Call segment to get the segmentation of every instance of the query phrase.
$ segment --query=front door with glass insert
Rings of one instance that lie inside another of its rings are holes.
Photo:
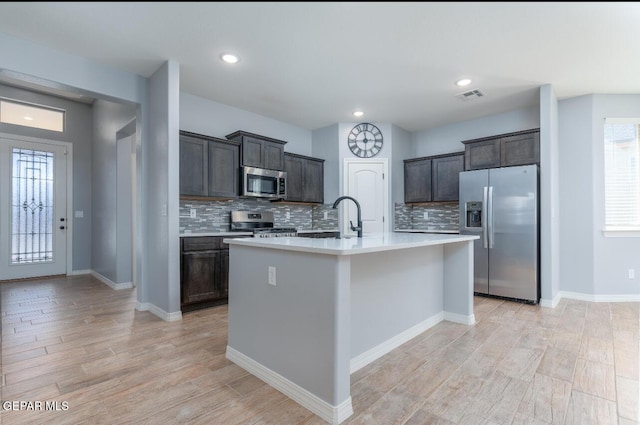
[[[66,189],[66,149],[62,146],[16,140],[3,137],[0,141],[0,280],[4,280],[53,275],[66,274],[67,270],[66,248],[67,242]]]

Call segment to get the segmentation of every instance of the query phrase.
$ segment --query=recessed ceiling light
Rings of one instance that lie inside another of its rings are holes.
[[[361,117],[365,114],[364,113],[363,111],[357,111],[353,112],[353,115],[357,117]]]
[[[33,118],[29,116],[24,116],[25,121],[26,120],[30,120],[28,121],[33,120]]]
[[[457,81],[456,80],[456,85],[459,86],[466,86],[470,84],[471,82],[471,80],[469,79],[461,79]]]
[[[223,61],[230,64],[234,64],[238,62],[239,62],[239,58],[237,55],[229,53],[225,53],[220,56]]]

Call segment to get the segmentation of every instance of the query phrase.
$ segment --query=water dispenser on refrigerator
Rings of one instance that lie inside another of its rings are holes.
[[[482,228],[482,202],[478,201],[468,201],[465,205],[466,214],[465,227],[468,228]]]

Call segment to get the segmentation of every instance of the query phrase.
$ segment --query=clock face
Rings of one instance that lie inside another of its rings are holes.
[[[383,146],[383,137],[381,132],[375,125],[368,123],[361,123],[354,127],[349,134],[348,139],[348,145],[353,154],[362,158],[369,158],[373,157],[379,153]]]

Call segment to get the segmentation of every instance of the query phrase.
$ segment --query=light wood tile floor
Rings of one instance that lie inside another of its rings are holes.
[[[226,305],[184,314],[182,321],[167,323],[146,312],[135,312],[135,290],[113,290],[88,275],[0,284],[2,332],[2,405],[8,401],[58,402],[59,411],[0,411],[1,424],[242,424],[315,425],[324,423],[320,418],[225,359],[227,311]],[[351,383],[354,413],[344,424],[500,424],[537,425],[640,424],[640,337],[640,303],[592,303],[563,299],[555,309],[475,297],[476,326],[465,326],[444,321],[352,375]]]

